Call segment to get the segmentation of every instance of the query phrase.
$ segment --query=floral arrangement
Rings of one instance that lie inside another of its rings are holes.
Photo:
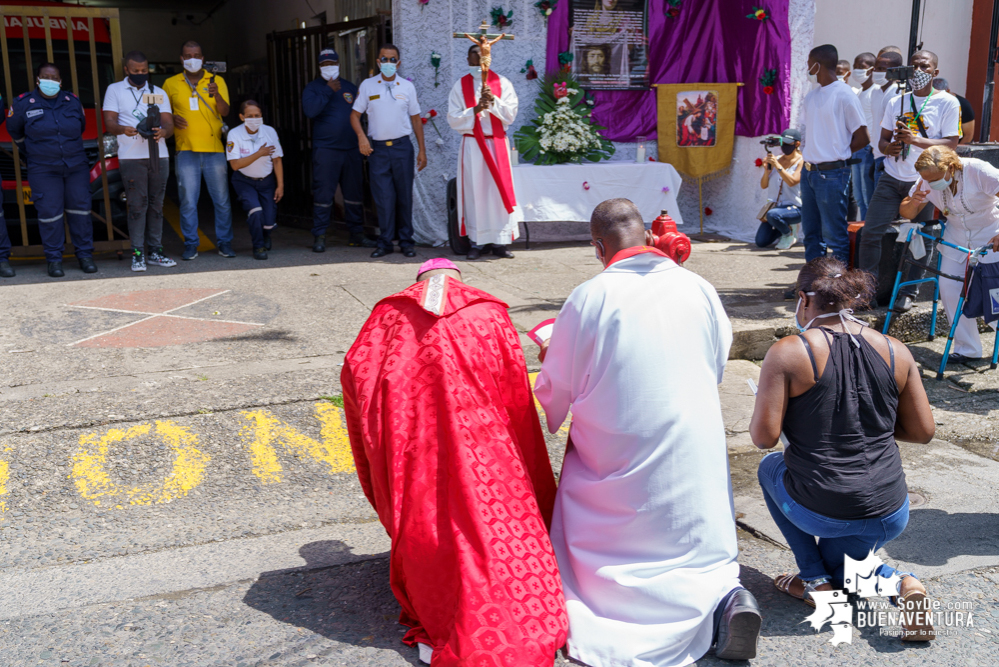
[[[568,69],[564,68],[555,74],[549,74],[539,81],[541,90],[535,104],[536,118],[515,133],[515,144],[522,158],[540,165],[560,164],[569,162],[598,161],[610,158],[614,153],[614,145],[599,134],[604,128],[592,122],[588,97]]]
[[[557,0],[540,0],[534,3],[535,6],[546,20],[551,14],[557,4]]]
[[[574,54],[570,51],[568,51],[559,53],[558,60],[561,65],[564,72],[568,72],[571,68],[572,61],[574,60]]]
[[[435,70],[435,78],[434,85],[436,89],[440,84],[438,79],[439,73],[439,68],[441,64],[441,54],[435,51],[431,51],[431,64]]]
[[[525,65],[523,69],[522,67],[521,73],[526,73],[526,80],[533,80],[538,78],[538,74],[533,63],[533,59],[529,59]]]
[[[421,10],[422,11],[424,7],[428,4],[429,4],[429,0],[418,0]]]
[[[680,14],[680,10],[681,0],[666,0],[666,15],[671,18],[677,18]]]
[[[434,109],[430,109],[425,115],[421,115],[421,121],[423,125],[431,124],[431,125],[435,130],[438,135],[438,137],[442,139],[442,136],[434,121],[438,114],[438,112]]]
[[[777,75],[777,69],[766,69],[760,77],[760,83],[763,87],[763,92],[767,95],[772,95],[775,91],[774,84],[776,83]]]
[[[490,12],[492,24],[503,30],[502,29],[512,26],[512,19],[513,9],[505,13],[501,6],[492,8]]]
[[[746,15],[746,18],[755,19],[755,20],[764,21],[771,17],[763,7],[752,6],[752,13]]]

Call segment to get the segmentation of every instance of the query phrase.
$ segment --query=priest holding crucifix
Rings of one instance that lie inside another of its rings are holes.
[[[458,192],[458,213],[462,234],[468,236],[472,246],[467,256],[469,260],[479,259],[490,246],[494,255],[503,258],[514,258],[507,246],[519,236],[519,222],[522,217],[515,198],[506,129],[515,121],[518,109],[518,98],[511,81],[489,69],[490,57],[488,50],[494,40],[483,39],[481,43],[474,39],[468,53],[468,64],[471,71],[454,85],[450,94],[448,120],[451,127],[462,134],[457,182]]]

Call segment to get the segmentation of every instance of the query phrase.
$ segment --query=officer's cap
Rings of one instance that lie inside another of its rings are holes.
[[[334,49],[327,48],[320,51],[318,58],[319,63],[327,61],[339,62],[339,57],[337,53]]]

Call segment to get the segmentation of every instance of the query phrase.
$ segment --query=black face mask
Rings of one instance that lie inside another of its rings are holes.
[[[136,87],[140,88],[145,86],[148,80],[148,74],[133,74],[128,76],[129,81]]]
[[[796,146],[792,143],[793,144],[782,144],[781,147],[783,154],[788,156],[792,154],[796,150]]]

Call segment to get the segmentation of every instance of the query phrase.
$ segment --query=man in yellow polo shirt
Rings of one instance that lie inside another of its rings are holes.
[[[169,98],[174,115],[176,150],[175,170],[180,200],[180,222],[185,244],[183,260],[194,260],[199,245],[198,228],[198,203],[203,176],[214,204],[216,240],[219,254],[225,257],[235,257],[232,247],[232,228],[228,181],[227,164],[221,132],[224,119],[230,110],[228,89],[222,77],[210,75],[203,67],[202,47],[196,42],[190,40],[183,45],[181,57],[185,71],[168,79],[162,87]]]

